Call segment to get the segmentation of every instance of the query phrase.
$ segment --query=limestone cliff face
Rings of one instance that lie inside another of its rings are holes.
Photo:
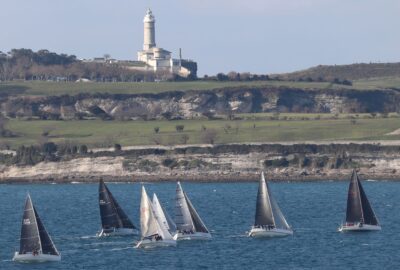
[[[32,166],[10,166],[0,165],[0,182],[11,181],[53,181],[57,182],[86,181],[95,181],[101,178],[112,180],[134,181],[191,180],[215,181],[256,180],[260,171],[264,170],[268,178],[274,180],[314,180],[333,179],[344,180],[348,179],[353,168],[359,168],[364,179],[395,179],[400,180],[400,146],[386,146],[359,144],[320,145],[234,145],[145,148],[133,150],[125,150],[117,154],[112,151],[102,151],[91,155],[58,162],[42,162]]]
[[[400,93],[390,90],[368,91],[346,90],[305,90],[289,88],[280,88],[260,87],[256,88],[241,87],[199,91],[179,91],[156,94],[96,94],[92,95],[84,94],[73,96],[30,97],[26,96],[8,96],[0,98],[0,112],[10,117],[40,117],[44,119],[66,119],[86,117],[104,117],[120,119],[151,118],[190,118],[213,114],[275,112],[281,112],[348,113],[387,112],[400,111]]]

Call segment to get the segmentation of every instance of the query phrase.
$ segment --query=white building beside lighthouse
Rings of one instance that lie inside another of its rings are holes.
[[[143,50],[137,52],[138,57],[138,61],[144,62],[148,68],[156,72],[159,71],[167,71],[185,77],[187,77],[194,71],[189,69],[182,66],[182,59],[172,59],[171,52],[164,49],[156,46],[155,29],[155,24],[156,20],[150,9],[148,9],[145,16],[143,21],[144,25],[144,33]],[[193,61],[184,60],[184,62],[189,62],[194,63]],[[197,70],[197,64],[196,67]]]

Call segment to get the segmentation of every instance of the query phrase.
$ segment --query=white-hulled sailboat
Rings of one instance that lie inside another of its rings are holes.
[[[13,261],[24,262],[36,262],[57,261],[61,261],[61,256],[54,244],[51,238],[47,232],[32,202],[30,195],[28,194],[26,199],[21,229],[20,248],[19,252],[15,252],[13,259]]]
[[[155,215],[160,224],[164,226],[171,234],[171,235],[175,235],[176,231],[176,225],[172,219],[165,210],[162,206],[158,199],[157,195],[154,192],[152,202]]]
[[[135,247],[138,248],[147,248],[167,246],[176,246],[176,242],[165,226],[159,223],[158,219],[156,218],[152,203],[148,196],[144,187],[142,187],[142,191],[140,209],[141,236],[141,239]]]
[[[99,185],[99,204],[102,227],[101,231],[97,235],[98,237],[107,236],[135,235],[138,234],[138,231],[129,218],[122,209],[118,203],[115,199],[103,180],[100,180]]]
[[[177,231],[174,237],[177,240],[208,240],[212,238],[211,234],[200,217],[186,194],[183,190],[181,186],[180,182],[177,183],[176,196],[175,223]]]
[[[256,207],[255,222],[250,231],[249,234],[250,237],[281,237],[291,235],[293,234],[293,231],[287,222],[280,209],[278,205],[274,199],[270,191],[268,184],[265,180],[264,173],[262,173],[259,185],[257,197]]]
[[[354,169],[349,186],[348,195],[346,217],[345,223],[340,226],[338,230],[341,232],[352,231],[377,231],[381,230],[381,226],[380,226],[376,216],[368,200],[356,171]]]

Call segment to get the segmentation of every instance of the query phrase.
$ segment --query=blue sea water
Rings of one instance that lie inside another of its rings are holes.
[[[337,233],[337,227],[344,217],[346,205],[348,182],[271,183],[271,189],[283,212],[295,231],[294,236],[278,239],[253,239],[245,236],[254,219],[255,203],[258,183],[183,183],[183,187],[213,235],[213,241],[182,241],[175,247],[141,250],[132,248],[138,238],[126,237],[103,238],[99,239],[94,236],[101,226],[97,198],[98,185],[94,184],[76,184],[0,185],[0,269],[213,269],[400,269],[399,251],[400,247],[400,182],[373,182],[363,181],[364,187],[372,205],[382,225],[382,231],[366,233]],[[20,264],[11,261],[14,251],[18,249],[21,218],[25,197],[28,190],[46,227],[62,255],[62,261],[58,263],[30,264]],[[109,184],[109,188],[135,224],[139,225],[140,184]],[[144,184],[150,196],[155,191],[161,202],[173,216],[175,188],[175,183]]]

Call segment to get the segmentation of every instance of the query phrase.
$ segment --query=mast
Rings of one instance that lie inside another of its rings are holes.
[[[190,212],[189,207],[184,195],[180,182],[177,182],[176,197],[175,217],[175,221],[176,225],[178,231],[193,231],[195,230],[192,218]]]
[[[23,216],[21,228],[20,249],[19,254],[25,254],[29,252],[35,252],[42,253],[42,247],[40,237],[39,230],[35,213],[32,201],[30,196],[28,192],[26,199]]]
[[[352,175],[351,180],[349,185],[348,194],[347,206],[346,217],[346,222],[349,223],[364,222],[364,217],[362,203],[360,193],[360,188],[358,176],[355,170],[354,169]]]
[[[275,222],[271,203],[269,195],[269,189],[264,177],[264,173],[262,172],[260,181],[259,182],[259,187],[257,196],[256,209],[255,222],[254,226],[265,226],[263,225],[271,226],[275,226]]]

